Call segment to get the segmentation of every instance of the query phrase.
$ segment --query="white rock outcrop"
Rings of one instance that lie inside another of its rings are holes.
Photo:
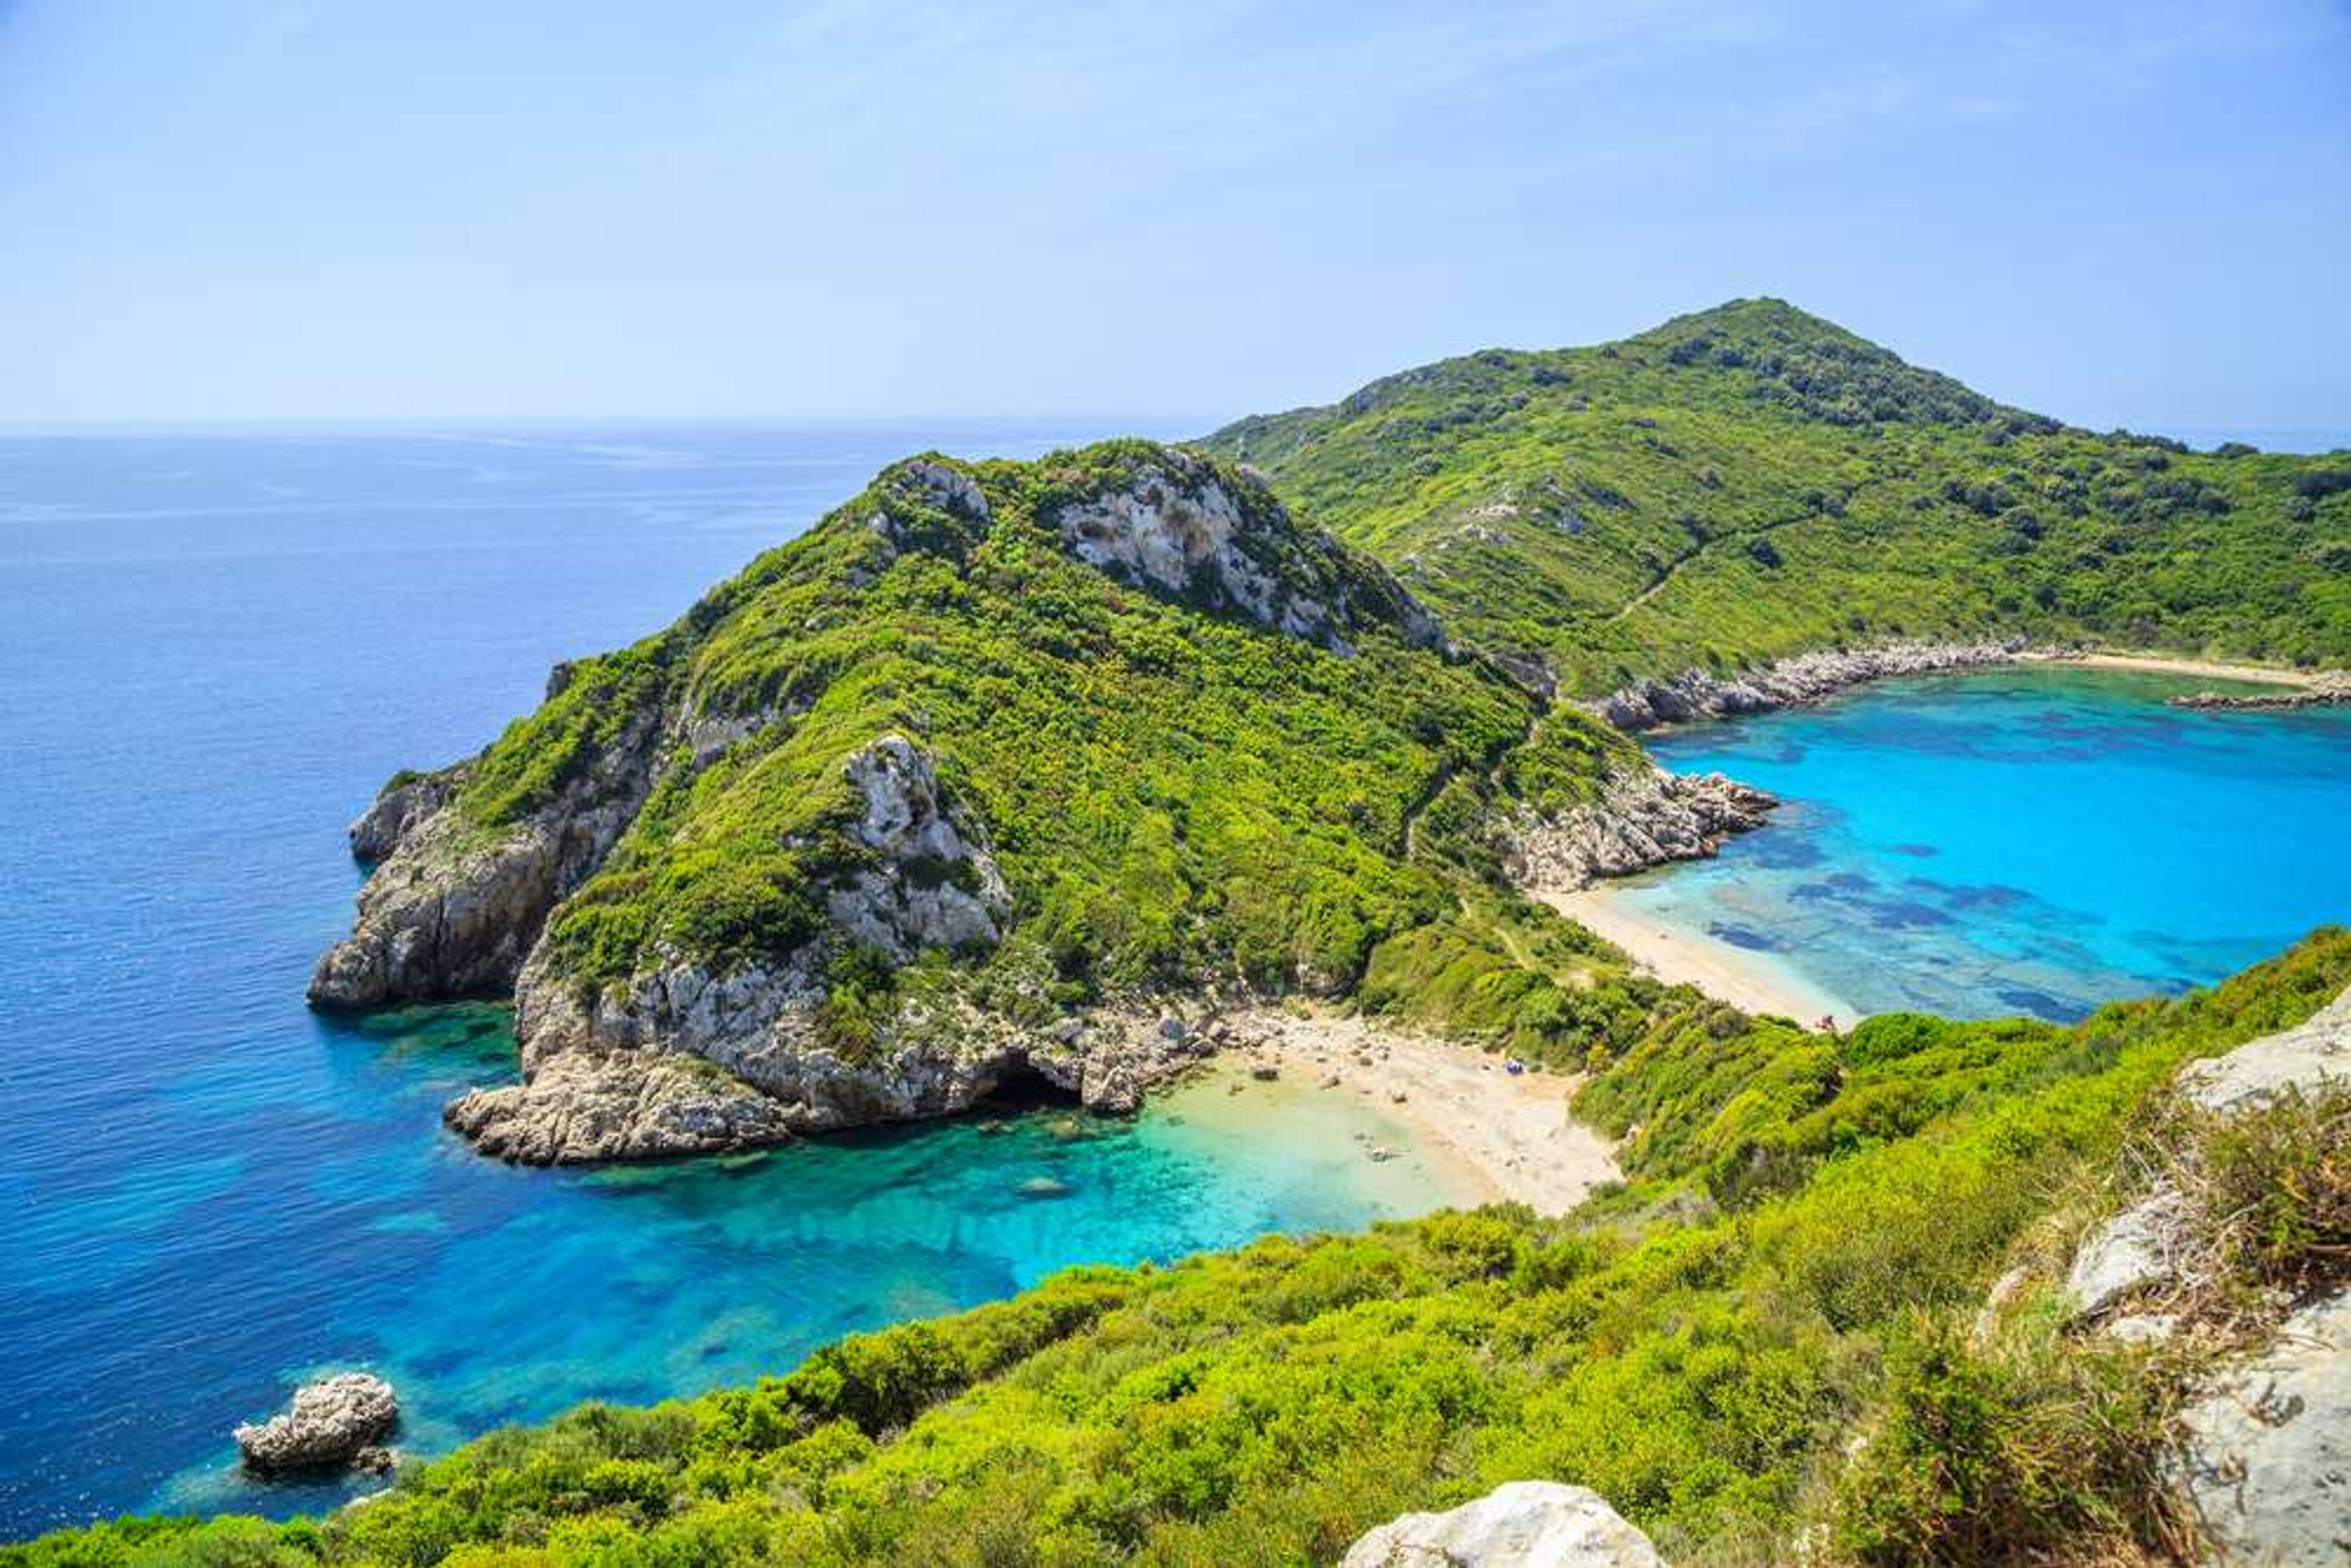
[[[390,1469],[391,1456],[379,1447],[398,1427],[400,1411],[395,1392],[386,1380],[363,1373],[345,1373],[316,1380],[298,1389],[287,1409],[257,1425],[240,1426],[233,1433],[246,1467],[260,1475],[274,1475],[358,1466],[369,1469]]]
[[[1679,775],[1652,768],[1635,768],[1616,775],[1598,800],[1550,819],[1522,809],[1503,821],[1498,835],[1506,865],[1520,886],[1541,891],[1572,891],[1607,877],[1621,876],[1670,862],[1711,856],[1729,836],[1761,827],[1778,802],[1773,796],[1719,775]]]
[[[2172,1277],[2182,1210],[2178,1193],[2163,1188],[2120,1213],[2084,1241],[2073,1260],[2065,1286],[2077,1312],[2084,1317],[2097,1317],[2145,1290]]]
[[[1665,1568],[1648,1537],[1620,1517],[1604,1500],[1589,1489],[1543,1480],[1507,1483],[1483,1497],[1447,1511],[1408,1514],[1370,1531],[1353,1545],[1342,1560],[1342,1568]]]
[[[1065,549],[1091,565],[1126,580],[1185,597],[1335,651],[1348,653],[1347,633],[1366,622],[1384,622],[1413,645],[1453,651],[1436,618],[1381,567],[1350,559],[1333,539],[1296,528],[1269,494],[1237,492],[1223,472],[1203,460],[1170,452],[1111,491],[1062,506],[1052,518]]]
[[[2292,1313],[2265,1351],[2233,1367],[2185,1413],[2187,1487],[2208,1532],[2225,1555],[2221,1561],[2271,1568],[2335,1568],[2351,1562],[2351,1291],[2340,1291]]]
[[[2328,1083],[2351,1084],[2351,991],[2347,991],[2301,1025],[2249,1043],[2223,1055],[2190,1064],[2180,1075],[2179,1087],[2188,1099],[2207,1110],[2228,1113],[2257,1107],[2290,1091],[2310,1092]]]
[[[843,772],[862,796],[863,810],[855,831],[861,842],[875,852],[875,863],[826,895],[831,921],[853,940],[883,951],[899,963],[930,947],[963,951],[993,947],[999,939],[999,922],[1010,908],[1011,899],[984,836],[969,825],[959,827],[946,806],[931,758],[903,736],[891,733],[850,757]]]

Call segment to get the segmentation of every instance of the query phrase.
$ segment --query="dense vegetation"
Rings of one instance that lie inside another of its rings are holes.
[[[2110,1007],[2079,1025],[1953,1024],[1897,1015],[1792,1050],[1788,1030],[1678,995],[1660,1032],[1600,1051],[1585,1107],[1612,1126],[1639,1120],[1628,1186],[1560,1220],[1505,1207],[1126,1270],[1079,1269],[1004,1303],[845,1340],[762,1385],[638,1411],[589,1406],[542,1429],[501,1431],[408,1475],[382,1498],[320,1522],[128,1521],[0,1552],[21,1568],[133,1563],[501,1564],[1285,1563],[1328,1561],[1364,1528],[1405,1508],[1452,1502],[1513,1477],[1568,1477],[1597,1487],[1681,1562],[1764,1563],[1806,1531],[1826,1559],[1865,1563],[2150,1559],[2181,1527],[2152,1478],[2172,1387],[2158,1357],[2065,1333],[2048,1290],[2024,1291],[1990,1331],[1974,1326],[1993,1275],[2020,1260],[2048,1277],[2065,1240],[2105,1204],[2096,1179],[2161,1102],[2151,1092],[2179,1062],[2300,1020],[2351,980],[2351,934],[2330,932],[2207,993]],[[2325,1200],[2248,1230],[2243,1269],[2279,1277],[2341,1265],[2346,1220],[2340,1107],[2214,1148],[2215,1182]]]
[[[1428,645],[1384,572],[1294,527],[1262,486],[1213,463],[1144,443],[1113,443],[1028,464],[918,461],[895,466],[802,538],[762,558],[657,637],[565,668],[549,700],[469,765],[459,805],[486,833],[510,828],[657,715],[674,732],[751,733],[703,753],[680,739],[648,801],[601,870],[550,921],[552,947],[564,969],[586,981],[617,980],[658,956],[682,952],[722,964],[789,953],[821,930],[825,885],[855,868],[843,758],[884,733],[903,733],[929,751],[959,810],[983,827],[1016,901],[1010,936],[973,982],[1005,1011],[1054,1009],[1109,991],[1219,977],[1344,991],[1384,939],[1450,916],[1495,798],[1566,805],[1634,748],[1581,716],[1550,714],[1486,663]],[[1293,636],[1191,597],[1136,588],[1073,557],[1053,525],[1062,510],[1111,492],[1219,485],[1243,509],[1236,541],[1321,604],[1353,607],[1343,638]],[[894,977],[847,954],[835,989],[843,1008],[870,1006]],[[943,500],[939,472],[976,480],[984,517]]]
[[[1386,377],[1334,405],[1239,421],[1208,439],[1207,448],[1262,468],[1302,517],[1385,559],[1461,632],[1499,652],[1543,659],[1568,690],[1585,695],[1687,665],[1724,667],[1797,650],[1912,634],[2013,632],[2331,667],[2351,663],[2351,453],[2318,458],[2260,455],[2239,445],[2201,455],[2164,439],[2091,434],[1997,403],[1778,300],[1737,301],[1605,347],[1537,352],[1491,350]]]

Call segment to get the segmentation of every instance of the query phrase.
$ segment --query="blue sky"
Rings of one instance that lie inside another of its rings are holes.
[[[1083,415],[1185,428],[1336,395],[1384,371],[1473,348],[1593,342],[1737,295],[1781,295],[2001,397],[2098,427],[2351,431],[2351,5],[2290,0],[2208,4],[1466,3],[954,4],[370,0],[0,0],[0,421],[413,415]]]

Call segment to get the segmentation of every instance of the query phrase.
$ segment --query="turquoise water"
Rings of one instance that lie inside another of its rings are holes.
[[[1165,1259],[1276,1229],[1348,1228],[1440,1200],[1439,1177],[1413,1158],[1372,1165],[1353,1134],[1405,1140],[1362,1104],[1271,1086],[1187,1092],[1129,1124],[1072,1121],[1055,1109],[788,1148],[761,1157],[594,1174],[512,1170],[465,1153],[437,1123],[451,1093],[512,1071],[506,1017],[496,1009],[423,1009],[352,1025],[309,1015],[300,992],[315,953],[347,926],[356,883],[341,826],[393,768],[462,756],[536,701],[549,664],[638,637],[906,451],[1032,454],[1088,433],[996,427],[828,430],[651,428],[0,440],[0,1539],[128,1508],[233,1507],[279,1512],[336,1501],[340,1489],[254,1488],[238,1479],[227,1435],[314,1369],[363,1364],[392,1376],[410,1411],[404,1444],[427,1450],[592,1396],[643,1401],[778,1372],[839,1333],[1002,1296],[1067,1263]]]
[[[1764,830],[1732,841],[1717,859],[1654,873],[1625,886],[1623,900],[1659,920],[1761,953],[1865,1012],[1917,1008],[1963,1018],[2022,1014],[2070,1020],[2105,1000],[2203,985],[2277,952],[2317,925],[2351,920],[2351,710],[2225,714],[2169,708],[2163,697],[2212,683],[2115,671],[2047,667],[1879,685],[1825,705],[1655,737],[1652,750],[1677,772],[1722,771],[1780,794],[1788,803]]]

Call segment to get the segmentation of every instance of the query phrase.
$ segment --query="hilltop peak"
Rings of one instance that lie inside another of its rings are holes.
[[[1698,330],[1748,333],[1771,332],[1865,344],[1868,341],[1837,323],[1775,297],[1735,298],[1708,308],[1677,316],[1627,340],[1660,338]]]

